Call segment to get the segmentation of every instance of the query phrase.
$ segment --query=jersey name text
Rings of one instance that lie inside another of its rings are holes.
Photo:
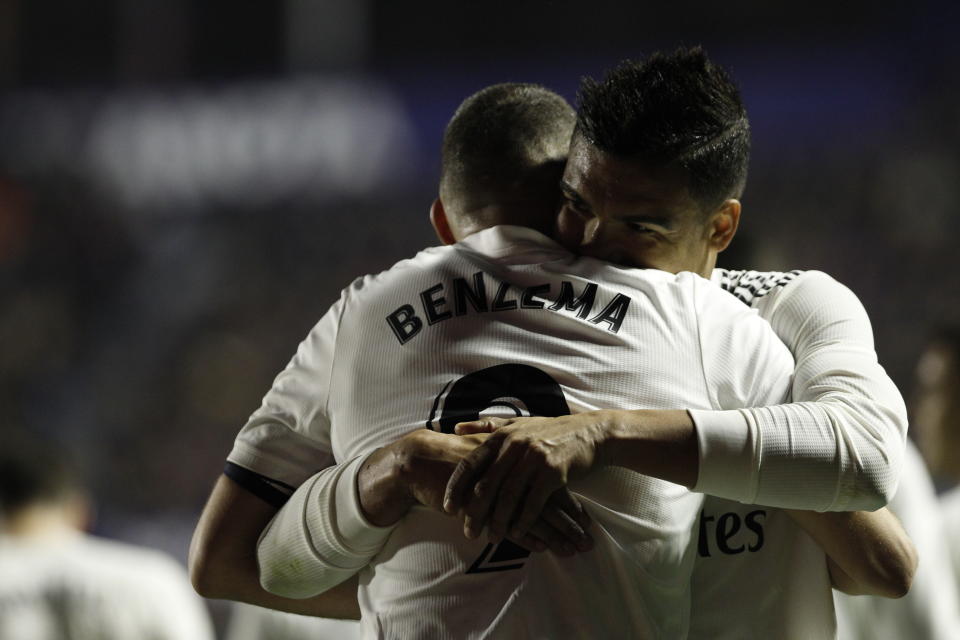
[[[592,282],[585,284],[578,296],[573,282],[561,281],[559,292],[552,296],[550,283],[539,284],[520,289],[503,281],[494,281],[496,289],[491,300],[488,294],[487,278],[483,272],[475,272],[469,281],[465,278],[454,278],[452,282],[440,282],[420,292],[417,304],[421,313],[410,303],[401,305],[386,317],[386,321],[402,346],[421,332],[425,325],[430,326],[470,312],[477,313],[512,311],[523,309],[560,311],[569,312],[596,325],[602,324],[610,333],[618,333],[629,309],[631,298],[619,293],[597,313],[592,316],[598,285]]]

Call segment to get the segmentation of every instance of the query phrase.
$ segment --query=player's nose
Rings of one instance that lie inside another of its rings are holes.
[[[582,243],[578,251],[583,255],[603,259],[612,262],[616,262],[620,254],[619,244],[610,232],[609,226],[605,224],[599,218],[594,218],[585,224]]]
[[[601,221],[597,216],[585,221],[583,228],[581,246],[585,248],[590,247],[598,243],[603,233],[603,226]]]

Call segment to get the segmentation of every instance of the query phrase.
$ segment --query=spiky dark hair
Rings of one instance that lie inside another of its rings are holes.
[[[727,198],[740,197],[746,183],[750,146],[749,122],[738,89],[726,71],[710,61],[701,47],[679,49],[669,54],[656,53],[641,61],[623,61],[600,81],[585,77],[578,93],[577,132],[601,150],[620,157],[633,158],[660,166],[680,169],[685,175],[690,193],[704,208],[711,209]]]

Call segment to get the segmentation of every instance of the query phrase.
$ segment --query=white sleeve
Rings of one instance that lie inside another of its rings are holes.
[[[299,346],[297,352],[285,369],[278,375],[259,408],[255,411],[236,437],[228,462],[253,472],[275,483],[286,485],[291,490],[319,470],[333,464],[330,437],[330,425],[326,415],[329,391],[339,326],[344,307],[344,297],[328,310]]]
[[[789,351],[777,337],[768,323],[756,312],[705,280],[698,279],[694,291],[700,346],[705,383],[714,409],[730,409],[780,403],[788,399],[794,363]],[[763,434],[746,423],[737,411],[691,411],[697,430],[699,453],[699,474],[695,491],[750,504],[755,503],[761,477]],[[715,415],[717,419],[711,429],[701,429],[698,417],[703,414]]]
[[[724,440],[739,431],[754,434],[759,475],[757,494],[751,502],[773,506],[824,511],[871,510],[884,505],[895,492],[904,446],[907,423],[902,396],[877,361],[869,319],[861,303],[850,290],[822,272],[808,271],[753,298],[753,304],[794,354],[797,364],[793,382],[793,403],[732,412],[691,412],[701,441]],[[696,490],[712,493],[709,486],[698,484]]]
[[[258,558],[261,585],[269,592],[289,598],[307,598],[321,593],[351,577],[370,562],[383,546],[394,527],[378,527],[367,521],[360,504],[356,479],[368,455],[364,455],[348,462],[321,471],[301,485],[265,529],[258,544]]]

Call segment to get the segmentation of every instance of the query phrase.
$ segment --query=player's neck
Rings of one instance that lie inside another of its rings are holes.
[[[58,539],[71,537],[77,535],[78,530],[71,518],[69,511],[60,505],[35,505],[21,509],[3,520],[3,534],[22,539]]]

